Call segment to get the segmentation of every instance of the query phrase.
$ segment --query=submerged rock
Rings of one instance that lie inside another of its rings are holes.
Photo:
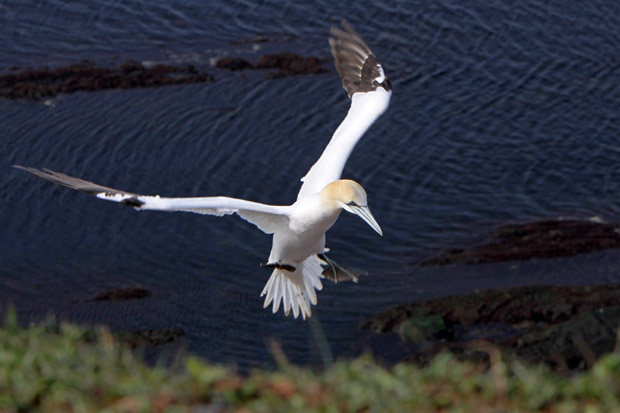
[[[255,65],[243,58],[237,57],[228,57],[220,58],[216,63],[216,67],[231,70],[256,69],[277,69],[278,71],[267,74],[266,78],[275,78],[287,76],[319,74],[329,72],[329,70],[323,66],[323,60],[315,56],[303,57],[292,53],[282,52],[283,53],[268,54],[260,56]]]
[[[149,297],[152,295],[151,291],[144,288],[133,286],[128,287],[124,287],[105,291],[99,293],[86,301],[116,301],[136,299],[141,299]]]
[[[108,89],[125,89],[143,87],[151,87],[212,81],[213,77],[209,74],[200,72],[192,65],[181,66],[159,65],[147,68],[135,61],[127,61],[115,68],[98,67],[91,61],[85,60],[81,62],[54,69],[26,69],[19,72],[0,75],[0,97],[15,99],[27,98],[32,99],[38,99],[55,96],[60,93],[72,93],[80,91],[94,91]]]
[[[194,65],[176,66],[161,64],[146,68],[141,63],[130,60],[121,64],[116,68],[111,68],[96,66],[94,62],[87,60],[55,69],[25,69],[17,72],[0,75],[0,98],[17,99],[42,99],[52,97],[62,93],[70,94],[80,91],[95,91],[109,89],[124,89],[206,82],[214,81],[213,75],[197,69]],[[223,57],[216,62],[216,68],[232,70],[255,69],[276,69],[279,71],[267,74],[268,78],[296,75],[314,74],[329,72],[322,65],[323,61],[316,56],[302,57],[295,54],[285,52],[260,56],[256,64],[239,57]]]
[[[224,57],[219,59],[218,59],[215,66],[220,69],[226,69],[234,71],[238,70],[249,69],[255,68],[251,62],[246,59],[238,57]]]
[[[275,68],[279,71],[273,76],[281,76],[302,75],[326,73],[329,70],[322,66],[323,61],[319,58],[314,56],[307,57],[303,57],[287,52],[280,53],[263,55],[259,58],[255,66],[257,68]]]
[[[466,250],[452,250],[441,256],[425,261],[420,265],[439,265],[455,263],[475,264],[536,258],[549,258],[566,256],[620,247],[620,224],[572,220],[547,220],[523,224],[507,225],[499,227],[492,235],[495,240],[489,243]]]
[[[398,306],[368,318],[363,323],[361,327],[379,333],[396,333],[405,341],[417,344],[417,350],[409,356],[412,361],[425,362],[441,351],[448,350],[466,359],[478,360],[488,358],[489,342],[507,354],[514,355],[532,362],[542,362],[556,369],[585,369],[601,356],[615,348],[620,317],[620,285],[613,284],[581,287],[531,286],[476,292],[467,295],[438,298],[416,303]]]

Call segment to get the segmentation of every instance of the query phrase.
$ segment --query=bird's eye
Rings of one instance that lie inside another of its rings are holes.
[[[347,203],[348,206],[360,206],[354,201],[349,201],[351,202]]]

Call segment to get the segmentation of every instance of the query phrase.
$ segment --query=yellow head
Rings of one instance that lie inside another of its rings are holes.
[[[342,179],[332,182],[323,188],[321,195],[331,202],[335,202],[339,207],[351,213],[358,215],[363,219],[378,233],[383,236],[382,231],[369,209],[367,203],[367,196],[366,192],[361,185],[356,182],[351,180]]]

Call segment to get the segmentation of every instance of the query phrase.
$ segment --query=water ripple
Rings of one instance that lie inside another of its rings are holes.
[[[332,2],[192,2],[109,1],[105,3],[52,0],[37,3],[0,0],[0,32],[5,46],[0,52],[0,67],[60,65],[87,58],[110,66],[128,59],[153,62],[189,62],[207,66],[213,57],[239,54],[252,57],[271,51],[292,51],[330,59],[326,38],[330,26],[346,16],[374,48],[395,84],[391,107],[354,150],[343,175],[360,181],[368,189],[370,206],[386,234],[381,239],[357,218],[344,214],[327,236],[333,259],[371,272],[356,285],[326,284],[315,313],[335,355],[350,355],[363,350],[357,325],[364,316],[399,302],[492,287],[538,283],[618,282],[617,251],[544,261],[419,269],[415,264],[448,249],[484,241],[496,225],[553,217],[620,219],[620,188],[617,138],[620,134],[620,62],[616,51],[620,38],[620,4],[610,0],[570,4],[560,1],[414,1],[360,2],[346,6]],[[186,331],[189,350],[217,361],[260,365],[270,362],[269,339],[281,340],[287,354],[300,363],[318,360],[316,328],[263,310],[259,294],[269,274],[257,266],[269,253],[270,238],[235,218],[218,219],[186,214],[137,213],[32,179],[9,167],[14,163],[52,168],[124,190],[173,196],[226,195],[279,204],[293,203],[302,177],[311,166],[348,110],[348,102],[332,65],[326,75],[266,80],[263,73],[216,73],[216,82],[151,89],[61,95],[47,102],[0,101],[0,150],[2,217],[0,300],[14,301],[27,319],[38,319],[48,310],[78,322],[101,322],[120,328],[147,326],[180,326]],[[104,289],[137,284],[154,292],[148,299],[120,304],[73,303]],[[252,42],[259,35],[273,36],[274,42]]]

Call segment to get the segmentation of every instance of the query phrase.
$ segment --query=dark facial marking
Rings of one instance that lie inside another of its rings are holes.
[[[391,81],[387,76],[384,81],[380,83],[377,85],[382,87],[387,91],[388,91],[392,90],[392,86]]]

